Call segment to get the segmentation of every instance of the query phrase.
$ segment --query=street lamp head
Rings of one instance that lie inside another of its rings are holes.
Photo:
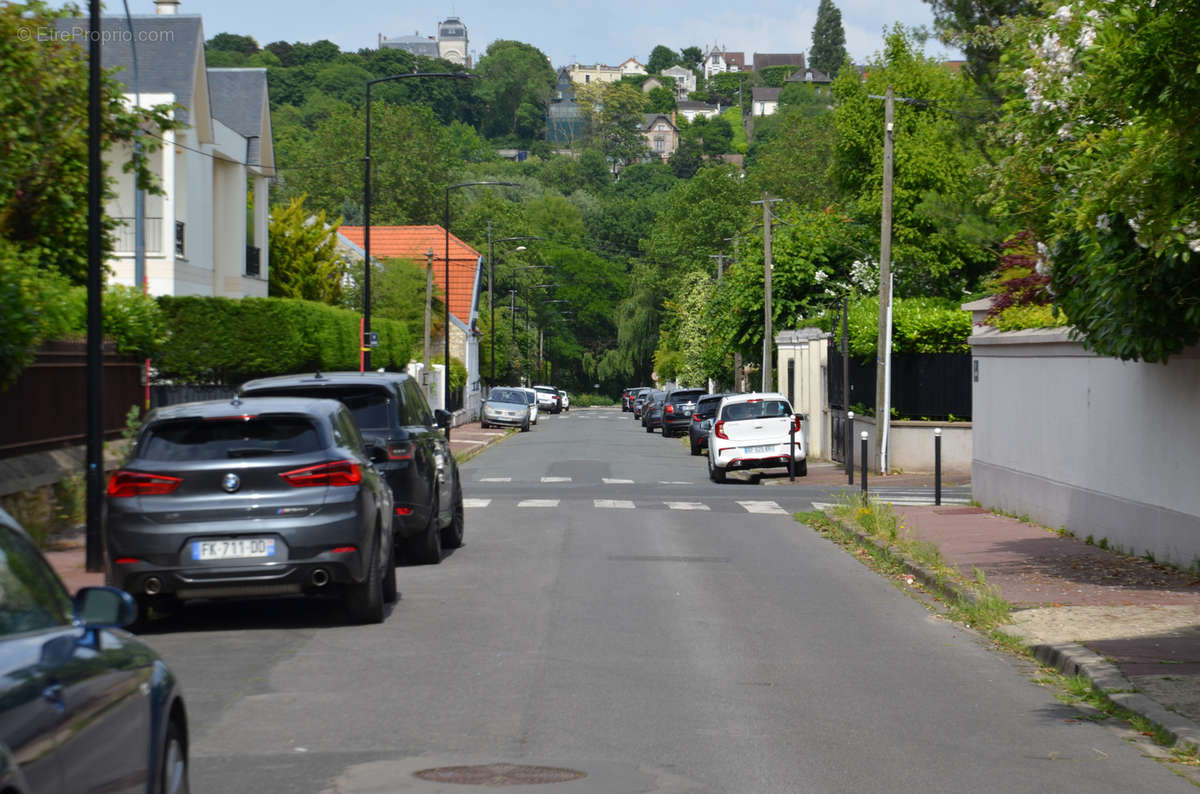
[[[518,246],[513,250],[516,251],[522,251],[527,250],[527,247],[523,245],[519,246]]]

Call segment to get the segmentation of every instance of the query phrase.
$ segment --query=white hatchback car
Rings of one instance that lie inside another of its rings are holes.
[[[534,389],[527,387],[516,387],[518,390],[527,395],[530,407],[530,416],[531,424],[536,425],[539,413],[539,407],[538,394]]]
[[[784,395],[777,393],[731,394],[722,400],[714,418],[708,437],[708,468],[710,479],[718,483],[725,482],[727,472],[731,470],[788,467],[789,453],[795,462],[795,473],[802,476],[807,473],[806,450],[803,437],[801,416],[793,414],[790,403]]]

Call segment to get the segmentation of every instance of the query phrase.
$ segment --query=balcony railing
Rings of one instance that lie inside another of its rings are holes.
[[[116,219],[120,224],[116,230],[116,242],[115,253],[119,255],[135,255],[135,219],[131,217],[121,217]],[[144,248],[147,255],[158,256],[162,254],[162,217],[144,217]]]
[[[260,277],[260,264],[261,252],[259,247],[246,245],[245,275],[252,277]]]
[[[181,221],[175,221],[175,254],[180,257],[185,257],[185,238],[186,224]]]

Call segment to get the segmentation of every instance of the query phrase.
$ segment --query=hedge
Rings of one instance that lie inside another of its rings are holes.
[[[955,302],[947,299],[927,297],[896,298],[893,307],[892,349],[894,353],[970,353],[967,341],[972,332],[971,316]],[[850,356],[859,359],[875,358],[878,333],[878,296],[852,300],[848,311]],[[840,344],[841,314],[830,312],[819,317],[817,323],[823,330],[834,332],[835,344]]]
[[[237,384],[256,377],[314,371],[357,370],[360,364],[358,313],[315,302],[282,298],[262,298],[176,297],[166,296],[158,298],[170,334],[153,359],[159,377],[179,382]],[[379,334],[379,346],[372,350],[372,366],[401,370],[409,361],[413,343],[403,323],[374,317],[371,330]]]

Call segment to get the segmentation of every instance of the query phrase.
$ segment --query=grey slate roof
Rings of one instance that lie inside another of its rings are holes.
[[[760,86],[752,88],[752,100],[757,101],[778,102],[782,88]]]
[[[209,68],[207,72],[212,116],[248,140],[247,163],[260,166],[260,136],[263,130],[263,115],[267,100],[267,74],[265,68]]]
[[[682,100],[677,103],[677,108],[681,111],[685,110],[706,111],[716,112],[718,109],[715,105],[711,105],[707,103],[694,100]]]
[[[190,123],[197,60],[195,52],[203,47],[203,30],[200,15],[155,15],[131,15],[138,64],[139,90],[148,93],[172,93],[185,109],[177,112],[177,119]],[[101,61],[104,68],[119,67],[115,78],[124,85],[129,93],[134,93],[133,52],[126,19],[123,15],[101,17],[102,42]],[[54,25],[61,35],[69,36],[79,45],[86,48],[89,34],[89,20],[85,18],[57,19]]]
[[[802,72],[805,67],[805,57],[803,53],[757,53],[753,53],[753,66],[756,71],[765,68],[775,66],[796,66]]]

